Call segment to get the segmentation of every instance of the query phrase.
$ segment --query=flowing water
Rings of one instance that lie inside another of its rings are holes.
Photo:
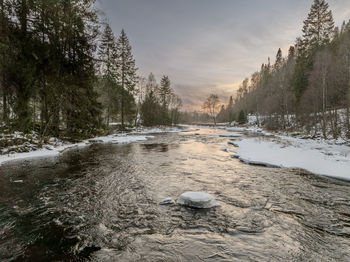
[[[350,183],[318,176],[296,169],[278,169],[246,165],[231,157],[233,153],[224,152],[219,149],[226,145],[229,139],[215,136],[218,131],[202,129],[196,132],[163,134],[145,142],[123,145],[103,145],[96,144],[86,148],[69,151],[56,158],[16,161],[0,166],[0,261],[350,261]],[[165,197],[176,197],[186,191],[203,191],[214,195],[222,206],[208,210],[197,210],[176,205],[162,206],[158,204]]]

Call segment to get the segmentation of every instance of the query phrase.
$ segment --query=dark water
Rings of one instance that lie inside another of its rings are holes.
[[[276,169],[244,165],[231,157],[232,153],[220,151],[229,139],[211,135],[211,130],[200,130],[201,135],[190,133],[159,135],[147,142],[124,145],[94,145],[88,148],[68,152],[58,158],[13,162],[0,167],[0,261],[350,261],[350,183],[316,176],[300,170]],[[166,197],[176,197],[185,191],[203,191],[213,194],[222,206],[209,210],[197,210],[176,206],[159,206],[159,201]]]

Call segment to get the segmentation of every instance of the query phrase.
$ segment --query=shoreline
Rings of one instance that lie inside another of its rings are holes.
[[[7,154],[0,154],[0,166],[11,161],[18,160],[35,158],[46,157],[54,157],[62,154],[65,150],[89,146],[96,143],[109,144],[107,143],[116,144],[124,144],[137,142],[144,141],[155,137],[151,134],[156,134],[176,132],[188,132],[188,129],[180,129],[176,127],[156,127],[152,128],[142,128],[133,130],[128,133],[117,133],[105,136],[101,136],[88,139],[82,141],[77,143],[61,143],[55,146],[48,144],[43,145],[42,148],[37,149],[27,152],[18,152]]]

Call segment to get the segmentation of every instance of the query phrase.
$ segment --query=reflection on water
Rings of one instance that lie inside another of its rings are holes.
[[[60,158],[14,162],[0,167],[0,261],[220,261],[350,261],[350,183],[320,177],[298,170],[275,169],[249,166],[231,158],[231,154],[220,150],[229,139],[211,135],[219,131],[203,129],[192,133],[160,135],[145,143],[125,145],[94,145],[89,148],[67,152]],[[166,197],[176,197],[185,191],[204,191],[214,195],[222,207],[201,211],[178,206],[159,206],[159,201]]]
[[[177,144],[173,144],[157,143],[155,144],[143,144],[141,145],[145,150],[150,151],[165,152],[169,151],[170,149],[174,149],[179,147],[179,145]]]

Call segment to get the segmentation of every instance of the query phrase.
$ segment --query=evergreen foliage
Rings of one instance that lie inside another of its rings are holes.
[[[138,82],[137,70],[128,38],[124,29],[116,40],[111,27],[104,23],[102,33],[99,32],[100,23],[95,8],[95,0],[0,0],[0,120],[4,122],[6,126],[14,131],[30,132],[34,130],[44,137],[52,136],[75,140],[93,136],[105,131],[111,120],[120,121],[123,128],[126,123],[134,123],[138,113],[135,99],[141,91],[136,89]],[[175,122],[176,110],[179,110],[180,104],[170,87],[170,81],[168,77],[163,78],[159,94],[153,90],[154,94],[149,96],[146,100],[152,102],[155,95],[157,105],[161,105],[158,111],[163,113],[153,122],[157,124],[167,124]]]
[[[247,86],[245,79],[237,92],[233,111],[237,114],[242,111],[256,115],[257,124],[264,124],[268,127],[275,129],[305,130],[313,135],[320,133],[325,138],[331,136],[336,139],[341,135],[350,138],[350,21],[342,24],[341,29],[335,28],[332,14],[325,0],[314,0],[307,18],[304,22],[302,37],[297,39],[295,46],[291,46],[286,57],[282,57],[282,50],[278,50],[274,65],[270,67],[270,61],[262,66],[260,71],[253,74]],[[340,111],[343,116],[339,117]]]
[[[137,69],[135,65],[135,61],[132,54],[131,50],[131,46],[124,30],[123,29],[116,43],[116,63],[117,73],[116,75],[117,83],[121,88],[120,106],[121,114],[121,124],[123,128],[126,117],[127,118],[131,119],[135,112],[135,103],[133,95],[137,81],[137,77],[136,73]]]
[[[141,117],[145,126],[160,125],[173,125],[179,123],[180,119],[180,109],[182,106],[182,102],[180,98],[176,95],[171,87],[171,83],[168,76],[163,76],[159,86],[157,83],[154,75],[151,73],[148,78],[146,85],[146,95],[144,99],[141,104]]]
[[[239,113],[237,120],[238,123],[241,124],[246,124],[248,120],[247,121],[247,116],[245,112],[244,112],[242,109]]]

